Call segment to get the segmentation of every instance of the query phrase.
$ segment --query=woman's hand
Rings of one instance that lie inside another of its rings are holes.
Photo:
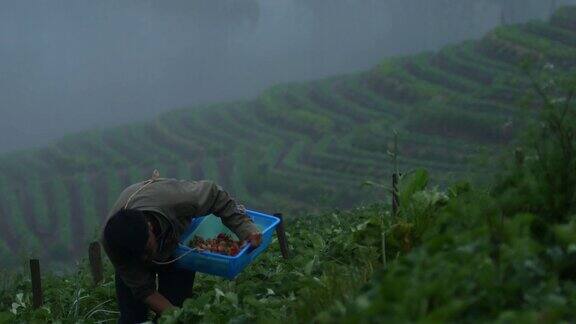
[[[261,243],[262,237],[262,235],[259,231],[258,233],[254,233],[249,235],[247,239],[247,240],[250,244],[252,248],[254,248],[258,247]]]

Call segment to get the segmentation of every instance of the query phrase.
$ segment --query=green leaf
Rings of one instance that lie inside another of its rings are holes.
[[[566,245],[575,244],[576,244],[576,222],[572,220],[572,222],[565,224],[555,225],[553,229],[556,237],[560,242]]]
[[[316,234],[312,236],[311,240],[315,250],[318,251],[320,251],[324,249],[326,245],[324,240],[321,235],[317,234]]]
[[[316,256],[314,256],[314,258],[307,263],[304,267],[304,273],[309,276],[312,272],[314,267],[314,264],[316,260]]]
[[[10,323],[14,321],[14,315],[9,312],[0,312],[0,323]]]
[[[236,307],[238,306],[238,296],[236,293],[232,292],[227,292],[224,296],[226,299]]]
[[[420,191],[425,190],[429,180],[429,175],[427,171],[423,169],[418,169],[411,173],[402,177],[399,184],[399,192],[400,204],[409,201],[415,193]]]

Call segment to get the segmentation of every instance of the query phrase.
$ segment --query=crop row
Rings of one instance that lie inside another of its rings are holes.
[[[559,10],[551,17],[550,22],[551,25],[564,29],[572,31],[576,30],[576,9],[572,6],[570,7],[564,7]]]
[[[19,203],[15,188],[9,184],[5,176],[0,174],[0,201],[2,225],[0,229],[2,234],[2,238],[8,241],[14,253],[21,253],[39,251],[41,244],[37,237],[30,227],[26,224],[23,212]]]
[[[531,33],[539,37],[549,39],[563,44],[570,47],[576,47],[576,33],[572,31],[556,27],[552,25],[536,21],[533,21],[523,26],[523,30],[529,33]]]
[[[447,73],[433,66],[431,60],[434,56],[430,55],[422,54],[412,58],[404,63],[404,67],[408,72],[419,80],[426,82],[434,86],[438,86],[444,91],[448,91],[461,94],[473,92],[478,86],[478,84],[465,79],[458,75]]]

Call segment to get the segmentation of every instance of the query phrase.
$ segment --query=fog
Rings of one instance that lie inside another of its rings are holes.
[[[265,87],[281,82],[306,80],[371,68],[385,57],[436,49],[446,44],[479,37],[496,25],[548,17],[553,6],[576,1],[532,0],[145,0],[0,0],[0,152],[45,145],[66,133],[150,119],[163,111],[205,103],[253,97]]]

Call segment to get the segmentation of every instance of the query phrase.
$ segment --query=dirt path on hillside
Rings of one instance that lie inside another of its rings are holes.
[[[286,140],[284,145],[274,164],[273,169],[279,169],[283,163],[285,158],[292,149],[294,145],[295,142],[290,140]]]
[[[11,229],[12,225],[11,227],[9,223],[8,224],[9,214],[5,207],[4,208],[5,204],[0,204],[0,235],[12,253],[17,253],[22,246]]]
[[[17,197],[18,205],[20,206],[24,220],[27,226],[32,233],[42,242],[47,242],[50,238],[50,231],[43,231],[39,230],[37,222],[39,215],[36,215],[32,207],[32,199],[28,189],[25,185],[21,187],[14,190]]]
[[[219,176],[219,184],[225,188],[232,188],[232,180],[234,163],[229,156],[225,156],[217,159],[217,165]]]
[[[51,240],[55,238],[57,232],[59,227],[59,221],[53,212],[55,208],[54,208],[53,204],[54,202],[54,198],[52,186],[51,182],[46,182],[41,185],[41,188],[44,194],[47,206],[48,213],[48,217],[50,217],[50,223],[49,227],[50,237]]]
[[[70,180],[63,182],[68,193],[69,201],[70,222],[72,234],[71,254],[75,257],[80,257],[83,255],[85,244],[84,213],[83,200],[81,196],[79,188],[76,185],[76,181],[71,181]]]
[[[108,194],[108,185],[106,181],[102,181],[101,174],[99,175],[92,175],[89,182],[91,187],[94,188],[95,207],[97,215],[100,221],[104,221],[106,218],[110,207],[107,200]]]

